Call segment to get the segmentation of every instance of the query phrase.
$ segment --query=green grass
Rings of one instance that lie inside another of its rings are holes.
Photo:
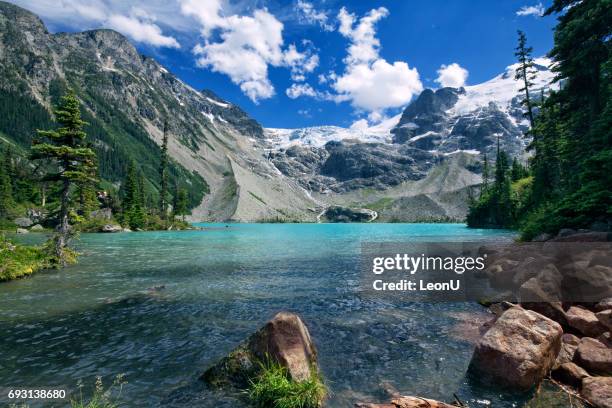
[[[320,408],[327,393],[326,388],[319,374],[313,369],[313,373],[311,378],[305,381],[298,382],[290,379],[288,374],[287,369],[274,362],[262,363],[261,370],[257,377],[251,380],[248,391],[249,397],[254,406],[260,408]]]
[[[16,279],[28,276],[39,270],[53,267],[53,259],[43,247],[14,244],[2,235],[0,235],[0,282]]]

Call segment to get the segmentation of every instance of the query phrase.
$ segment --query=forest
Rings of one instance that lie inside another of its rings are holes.
[[[612,9],[609,2],[578,2],[570,0],[556,0],[545,15],[558,14],[558,23],[554,32],[554,45],[548,56],[554,60],[552,68],[559,89],[536,95],[530,94],[531,80],[534,74],[531,51],[524,33],[519,32],[519,39],[515,54],[520,65],[516,78],[523,86],[525,115],[532,125],[527,135],[531,141],[528,147],[530,154],[527,169],[515,161],[511,163],[506,154],[498,148],[494,164],[490,166],[485,157],[482,184],[479,195],[471,202],[467,222],[470,227],[503,228],[519,229],[524,240],[531,240],[542,234],[556,234],[561,228],[609,230],[612,213],[612,84],[610,78],[612,67],[612,57],[610,41],[612,22]]]

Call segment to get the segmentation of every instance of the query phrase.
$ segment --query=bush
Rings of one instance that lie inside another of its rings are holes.
[[[261,408],[320,408],[326,395],[326,388],[316,370],[312,370],[313,374],[311,378],[305,381],[299,382],[291,380],[288,374],[287,369],[274,362],[268,361],[269,362],[263,363],[259,375],[250,381],[250,386],[248,391],[250,399],[255,406]]]

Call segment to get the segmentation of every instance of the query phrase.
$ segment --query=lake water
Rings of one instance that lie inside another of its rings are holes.
[[[471,385],[464,375],[473,347],[454,332],[459,316],[482,313],[482,307],[469,303],[421,303],[395,299],[366,299],[359,296],[359,254],[361,241],[482,241],[513,239],[507,231],[472,230],[458,224],[229,224],[221,224],[202,231],[101,234],[83,234],[77,244],[82,255],[79,264],[60,271],[41,272],[31,278],[0,284],[0,385],[24,388],[63,388],[73,392],[79,382],[92,386],[98,374],[108,383],[116,374],[123,373],[127,380],[121,399],[126,407],[242,407],[239,397],[208,389],[196,379],[206,367],[223,356],[281,309],[296,312],[304,319],[318,348],[320,367],[331,392],[329,407],[351,407],[357,400],[382,400],[385,382],[401,392],[452,401],[453,393],[476,406],[513,407],[519,402],[508,395]],[[41,240],[34,233],[20,240]],[[6,403],[6,391],[1,389],[0,403]],[[147,290],[164,284],[162,291]]]

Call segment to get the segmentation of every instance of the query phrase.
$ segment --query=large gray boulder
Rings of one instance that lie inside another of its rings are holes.
[[[516,306],[507,310],[484,335],[477,344],[470,365],[470,370],[479,374],[480,378],[498,385],[526,390],[539,383],[552,368],[561,347],[562,328],[558,323],[535,312]]]
[[[13,220],[14,224],[15,224],[19,227],[23,228],[27,228],[33,225],[33,221],[29,218],[25,217],[20,217]]]
[[[121,232],[124,230],[123,229],[120,225],[112,224],[107,224],[103,226],[100,231],[104,233],[116,233]]]
[[[295,381],[303,381],[312,378],[313,370],[317,370],[317,353],[307,328],[300,318],[295,314],[287,312],[280,312],[271,320],[225,357],[204,372],[201,378],[208,383],[215,386],[230,385],[241,387],[248,385],[248,381],[258,373],[261,364],[269,360],[287,368],[288,376]]]

